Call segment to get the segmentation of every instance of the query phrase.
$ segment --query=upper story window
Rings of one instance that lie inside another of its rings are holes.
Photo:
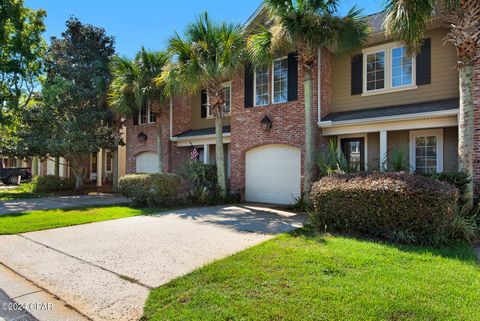
[[[392,87],[398,87],[412,85],[413,83],[413,58],[408,56],[404,47],[397,47],[392,49]]]
[[[255,68],[254,83],[254,92],[255,106],[263,106],[268,105],[269,101],[269,72],[268,67],[259,66]]]
[[[144,104],[140,111],[139,110],[138,123],[141,124],[145,124],[154,123],[156,122],[156,118],[155,114],[151,111],[150,107],[148,104]]]
[[[224,92],[224,98],[225,102],[223,108],[224,114],[226,115],[230,115],[231,111],[231,83],[229,82],[223,84]],[[214,117],[213,110],[209,104],[207,104],[207,116],[208,118],[212,118]],[[208,102],[208,97],[207,100]]]
[[[363,94],[366,95],[416,88],[415,83],[415,58],[408,56],[405,48],[401,46],[398,42],[395,42],[363,50],[363,68],[364,72],[363,79]]]
[[[274,61],[272,66],[273,82],[273,103],[282,103],[288,101],[288,61],[285,57]]]

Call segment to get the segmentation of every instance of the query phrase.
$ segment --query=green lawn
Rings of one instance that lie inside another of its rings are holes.
[[[440,249],[396,245],[331,236],[316,236],[303,230],[292,234],[286,234],[237,254],[206,266],[152,291],[146,304],[144,319],[149,320],[480,320],[480,269],[473,251],[466,245]]]
[[[106,207],[96,207],[69,209],[45,210],[20,213],[16,214],[0,215],[0,234],[15,234],[33,231],[49,229],[82,224],[115,219],[135,216],[145,214],[150,214],[157,213],[167,209],[155,209],[151,208],[143,209],[136,209],[125,206],[108,206]]]
[[[14,189],[0,190],[0,201],[14,200],[21,199],[36,198],[45,197],[49,195],[49,194],[31,192],[21,188],[16,188]]]

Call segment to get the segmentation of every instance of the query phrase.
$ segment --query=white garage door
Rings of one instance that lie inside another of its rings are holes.
[[[294,199],[300,195],[301,177],[301,158],[300,149],[286,145],[265,145],[251,150],[246,153],[246,201],[279,204],[289,204],[293,203]]]
[[[157,173],[158,171],[158,158],[156,153],[148,152],[140,154],[136,157],[136,173]]]

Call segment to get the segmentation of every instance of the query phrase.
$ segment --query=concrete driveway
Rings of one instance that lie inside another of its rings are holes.
[[[277,234],[301,227],[305,217],[266,208],[239,206],[225,206],[182,210],[150,216],[143,216],[9,236],[0,236],[0,262],[9,268],[62,300],[74,309],[92,320],[138,320],[142,315],[144,303],[150,290],[210,262],[232,254],[269,239]]]
[[[85,195],[65,196],[15,200],[5,201],[0,201],[0,215],[5,214],[10,214],[36,210],[60,209],[84,206],[112,205],[117,204],[128,203],[128,201],[125,197],[114,194],[99,193],[94,195]]]

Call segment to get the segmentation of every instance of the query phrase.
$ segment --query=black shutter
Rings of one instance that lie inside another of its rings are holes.
[[[416,58],[416,85],[422,85],[431,83],[431,39],[429,38],[424,40],[421,47],[421,51],[419,53]]]
[[[353,95],[362,94],[363,90],[363,54],[358,54],[354,56],[353,55],[351,62],[351,95]]]
[[[133,124],[134,126],[138,125],[139,115],[138,113],[134,113],[133,118]]]
[[[253,69],[252,65],[248,64],[250,65],[245,66],[244,79],[244,106],[245,108],[249,108],[254,106],[254,96],[253,98],[254,90],[254,81],[253,77],[254,77]]]
[[[297,53],[290,53],[288,56],[288,101],[296,101],[298,98],[298,57]]]
[[[206,118],[207,116],[207,94],[206,90],[202,90],[201,93],[201,118]]]

